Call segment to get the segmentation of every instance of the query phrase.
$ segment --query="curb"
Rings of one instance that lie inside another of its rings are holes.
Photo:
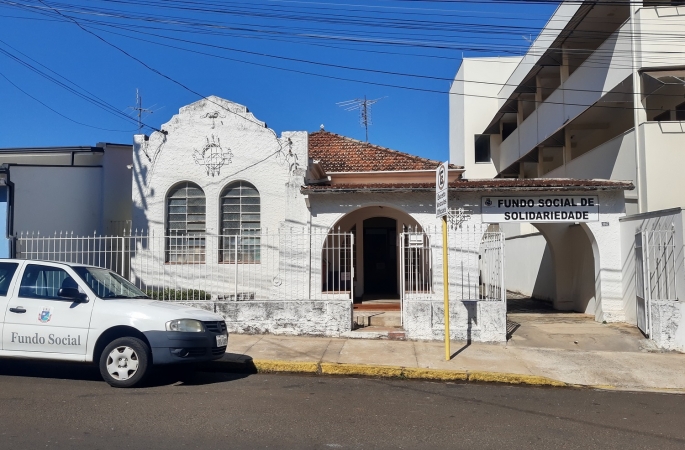
[[[316,375],[341,376],[356,376],[380,378],[410,379],[432,381],[451,381],[476,382],[555,387],[577,387],[571,384],[541,376],[481,371],[462,371],[422,368],[412,368],[397,366],[389,366],[354,364],[305,362],[270,360],[247,360],[243,362],[218,360],[203,366],[209,370],[236,373],[259,374],[268,373],[296,373]]]

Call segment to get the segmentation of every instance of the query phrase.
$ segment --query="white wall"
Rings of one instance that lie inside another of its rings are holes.
[[[545,174],[544,178],[606,179],[631,181],[636,185],[635,144],[634,131],[630,130],[581,155],[562,166]],[[626,203],[626,214],[632,214],[637,213],[637,200],[636,191],[625,191]]]
[[[102,167],[70,167],[11,166],[10,177],[15,186],[14,201],[14,233],[29,232],[39,232],[44,235],[52,235],[55,231],[72,232],[76,235],[91,235],[95,232],[105,232],[101,228],[102,204]]]
[[[468,58],[464,59],[450,90],[450,162],[454,164],[463,165],[465,169],[464,177],[469,179],[492,178],[498,173],[492,161],[485,163],[476,163],[474,153],[474,137],[484,131],[499,108],[498,93],[502,85],[521,61],[520,57]],[[493,147],[496,143],[491,143],[491,156]]]
[[[150,230],[159,235],[165,232],[166,208],[166,195],[173,186],[182,181],[197,183],[204,191],[206,198],[206,229],[209,234],[220,233],[220,196],[223,189],[233,181],[244,180],[254,185],[261,195],[261,227],[276,232],[280,226],[307,226],[309,217],[304,196],[299,192],[307,162],[307,132],[286,132],[279,138],[243,106],[214,96],[180,108],[178,114],[160,128],[166,133],[154,132],[146,142],[142,134],[134,137],[132,192],[133,200],[133,228]],[[231,151],[231,159],[213,176],[202,166],[196,163],[196,151],[200,151],[211,138],[218,140],[224,152]]]
[[[647,199],[646,204],[642,206],[644,211],[656,211],[676,207],[685,207],[685,179],[681,170],[685,165],[685,122],[648,122],[640,125],[642,145],[644,150],[643,178],[646,182],[646,187],[643,198]]]
[[[551,250],[542,234],[537,233],[507,238],[505,254],[507,259],[505,266],[505,285],[508,290],[539,299],[552,301],[556,296],[556,276],[554,268],[554,261]]]

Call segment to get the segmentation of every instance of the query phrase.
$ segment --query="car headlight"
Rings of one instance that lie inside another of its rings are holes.
[[[166,323],[166,331],[191,332],[204,332],[204,327],[201,321],[190,319],[176,319]]]

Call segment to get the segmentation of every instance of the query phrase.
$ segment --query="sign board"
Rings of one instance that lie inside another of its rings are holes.
[[[542,223],[566,223],[599,221],[599,205],[598,196],[513,196],[511,197],[482,197],[482,221],[486,223],[506,223],[519,222]]]
[[[409,247],[412,248],[420,248],[424,246],[424,235],[422,234],[409,234]]]
[[[448,162],[440,164],[436,170],[436,217],[439,218],[446,216],[448,213]]]

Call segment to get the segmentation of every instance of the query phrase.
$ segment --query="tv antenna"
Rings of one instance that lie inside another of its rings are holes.
[[[365,95],[363,99],[359,98],[347,101],[337,102],[336,104],[348,111],[358,110],[360,115],[360,125],[365,128],[366,143],[368,141],[368,129],[369,125],[372,125],[372,105],[387,97],[383,97],[375,99],[368,99]]]
[[[127,107],[129,109],[136,112],[138,128],[139,131],[143,128],[142,117],[143,119],[143,114],[148,113],[146,114],[151,114],[155,112],[154,110],[150,109],[143,108],[142,103],[142,97],[139,93],[139,89],[136,89],[136,107]]]

